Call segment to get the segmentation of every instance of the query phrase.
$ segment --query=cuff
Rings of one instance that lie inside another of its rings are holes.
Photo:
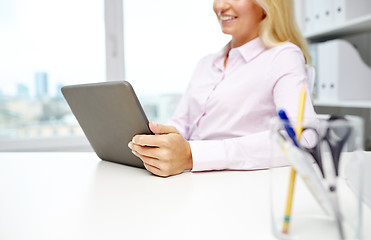
[[[192,171],[221,170],[226,169],[226,165],[227,159],[224,146],[224,142],[221,140],[202,140],[200,141],[189,141],[191,149],[193,162],[193,166]]]

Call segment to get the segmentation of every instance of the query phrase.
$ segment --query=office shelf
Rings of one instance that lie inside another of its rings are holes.
[[[329,107],[336,107],[355,108],[370,108],[371,110],[371,100],[357,100],[352,101],[350,100],[346,101],[342,100],[338,101],[332,100],[314,100],[313,102],[314,106]]]
[[[304,36],[311,42],[317,42],[329,40],[338,38],[358,33],[362,33],[371,31],[371,13],[366,15],[346,21],[342,24],[333,26],[328,28],[315,31],[309,33],[305,33]],[[314,100],[314,106],[331,107],[354,108],[367,108],[371,109],[371,100]]]
[[[323,20],[325,24],[310,25],[310,31],[305,32],[304,35],[309,43],[318,43],[330,40],[339,39],[343,38],[344,39],[359,47],[359,49],[364,49],[363,53],[365,58],[362,60],[369,64],[369,56],[370,52],[369,37],[368,33],[371,32],[371,12],[362,10],[359,15],[340,23],[335,20],[342,21],[339,19],[333,20],[333,24],[329,24],[324,20]],[[314,99],[313,104],[316,108],[318,114],[352,115],[359,115],[364,121],[365,149],[371,149],[371,100],[367,99],[361,100],[322,100]],[[355,2],[363,4],[364,7],[370,8],[370,0],[362,1],[346,0],[348,4],[355,4]],[[305,25],[304,15],[309,12],[305,12],[305,4],[301,4],[301,22]],[[316,44],[313,44],[313,53],[314,61],[318,55]],[[322,2],[328,2],[321,0],[321,4],[315,6],[316,10],[324,6]],[[357,77],[357,72],[353,71],[352,76]],[[311,3],[315,1],[308,0],[304,3]],[[319,61],[314,62],[318,68]],[[326,94],[317,94],[326,97]],[[301,3],[301,0],[295,0],[300,3]],[[310,13],[311,18],[313,19],[312,13]],[[339,76],[335,76],[334,77],[339,78]]]
[[[308,33],[305,33],[304,36],[309,40],[313,42],[319,41],[323,41],[327,40],[341,37],[352,34],[365,32],[370,31],[371,31],[371,14],[369,14],[358,18],[346,21],[345,23],[340,25],[331,27],[326,29],[321,29],[321,30]]]

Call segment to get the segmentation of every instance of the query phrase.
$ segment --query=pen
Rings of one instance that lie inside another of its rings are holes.
[[[281,119],[285,129],[290,138],[293,142],[296,147],[299,147],[298,143],[296,139],[296,135],[294,130],[291,126],[290,122],[284,110],[279,110],[278,114],[280,118]]]
[[[321,180],[313,168],[313,164],[311,160],[303,149],[298,148],[284,139],[280,134],[276,133],[277,140],[280,146],[282,151],[285,155],[294,169],[297,174],[301,175],[304,182],[325,213],[332,216],[334,215],[333,206],[331,205],[329,197],[326,189],[322,184]],[[292,199],[289,198],[288,201]]]
[[[291,167],[289,184],[287,200],[285,212],[282,233],[287,234],[289,230],[290,217],[291,217],[292,202],[294,189],[296,173],[295,168]],[[298,111],[297,118],[296,132],[299,140],[303,128],[302,124],[304,113],[305,102],[306,94],[306,87],[305,83],[304,83],[300,92],[299,105]],[[285,128],[296,147],[299,147],[295,135],[295,133],[289,123],[289,120],[286,114],[283,110],[280,110],[278,114],[284,122]]]

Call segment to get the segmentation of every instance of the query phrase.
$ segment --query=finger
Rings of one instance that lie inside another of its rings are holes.
[[[141,146],[136,144],[132,144],[129,146],[131,149],[131,150],[143,156],[154,158],[158,159],[159,158],[161,149],[157,147],[155,147]]]
[[[144,164],[145,168],[152,173],[158,176],[164,177],[168,177],[162,173],[161,170],[160,170],[157,168],[152,166],[145,163]]]
[[[156,134],[164,134],[175,133],[179,133],[175,127],[174,126],[166,125],[159,124],[154,122],[150,122],[149,125],[151,131]]]
[[[140,158],[143,162],[144,165],[147,170],[158,176],[165,177],[171,176],[170,175],[170,174],[165,173],[159,166],[160,162],[161,164],[160,160],[146,157],[146,156],[141,155],[138,153],[134,151],[132,151],[134,155],[135,155]]]
[[[134,151],[132,151],[134,155],[135,155],[140,158],[143,162],[144,163],[145,163],[160,170],[160,161],[157,159],[145,156],[138,153]]]
[[[138,153],[139,152],[132,151],[133,154],[141,159],[144,165],[146,166],[146,165],[156,169],[161,170],[157,167],[153,165],[156,165],[154,161],[153,164],[149,159],[149,157],[144,156]]]
[[[137,135],[133,137],[132,142],[138,145],[145,146],[158,147],[162,145],[163,145],[163,141],[161,137],[160,139],[161,136],[157,135]]]

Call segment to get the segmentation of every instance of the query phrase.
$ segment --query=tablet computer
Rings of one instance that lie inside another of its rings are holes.
[[[136,167],[144,168],[142,161],[131,152],[127,145],[136,134],[152,134],[148,125],[148,120],[138,99],[130,83],[126,81],[119,81],[117,82],[107,82],[66,86],[61,89],[62,93],[81,127],[89,142],[100,159],[108,161],[119,163]]]

